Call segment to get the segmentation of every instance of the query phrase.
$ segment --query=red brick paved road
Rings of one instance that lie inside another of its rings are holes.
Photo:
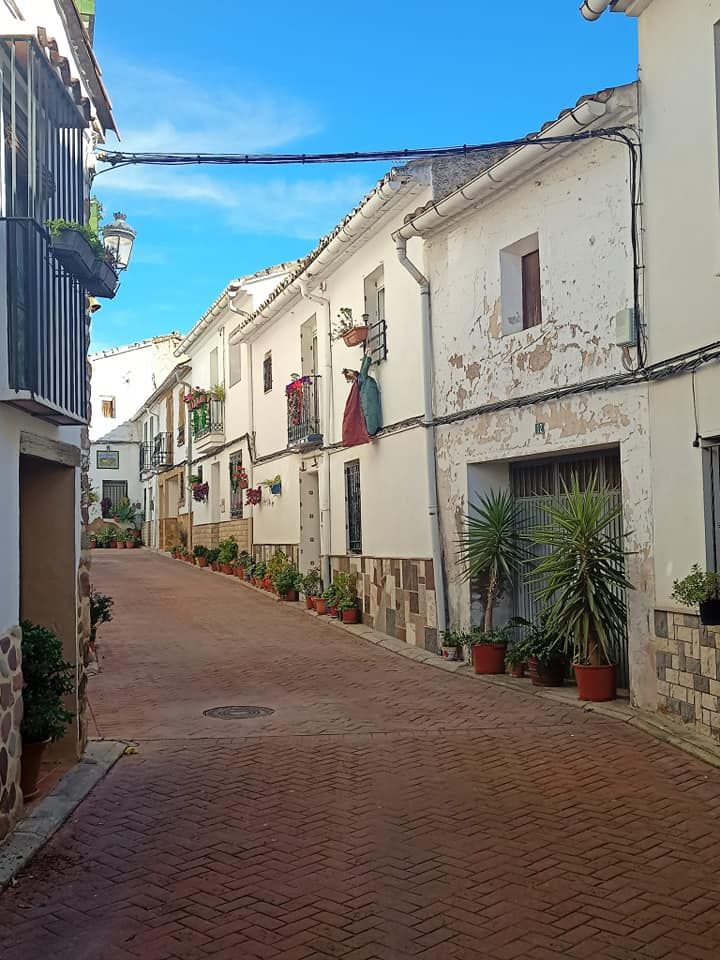
[[[232,581],[142,552],[97,555],[95,585],[116,596],[116,619],[103,631],[104,674],[92,682],[91,698],[104,736],[139,740],[139,755],[123,759],[0,902],[2,960],[247,960],[405,960],[592,958],[596,960],[720,958],[720,773],[619,723],[433,670],[341,633],[253,593]],[[241,722],[204,719],[202,710],[224,704],[264,705],[277,711],[269,718]]]

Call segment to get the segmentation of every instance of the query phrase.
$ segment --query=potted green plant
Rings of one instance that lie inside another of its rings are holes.
[[[527,659],[527,650],[526,643],[522,640],[518,640],[507,647],[505,655],[505,662],[507,666],[510,677],[515,678],[523,678]]]
[[[214,572],[219,572],[219,548],[213,548],[208,550],[207,559],[209,565]]]
[[[464,636],[460,631],[453,629],[448,629],[441,632],[440,655],[445,659],[453,661],[460,658],[464,642]]]
[[[203,568],[207,566],[208,560],[208,548],[199,544],[193,547],[193,553],[197,566]]]
[[[507,645],[510,639],[511,629],[508,624],[501,628],[489,631],[476,627],[470,631],[466,642],[471,651],[471,660],[475,673],[481,675],[497,675],[505,673],[505,655]]]
[[[362,324],[356,324],[353,318],[352,309],[347,307],[341,307],[338,313],[338,320],[332,331],[332,338],[335,340],[342,338],[348,347],[358,346],[366,341],[368,336],[368,325],[364,315]]]
[[[74,689],[75,668],[64,659],[61,641],[53,632],[26,620],[21,623],[22,634],[23,714],[21,726],[22,748],[21,787],[25,801],[31,799],[37,794],[39,773],[43,754],[48,743],[63,736],[74,715],[64,707],[64,697],[73,693]]]
[[[218,547],[218,562],[222,573],[229,575],[232,573],[232,565],[237,556],[238,550],[238,546],[235,537],[232,536],[219,542]]]
[[[505,668],[505,643],[501,638],[507,635],[502,632],[496,635],[493,630],[494,612],[497,603],[520,569],[526,555],[517,533],[519,516],[518,509],[509,491],[489,491],[478,499],[477,504],[471,504],[464,531],[458,542],[458,560],[463,580],[473,579],[478,581],[484,604],[483,630],[475,632],[472,647],[473,664],[477,673],[490,674],[502,674]]]
[[[302,589],[305,596],[307,609],[314,609],[316,599],[322,589],[322,583],[319,571],[312,568],[303,576]]]
[[[673,587],[672,598],[681,604],[688,607],[699,607],[700,622],[705,625],[720,625],[720,573],[712,571],[704,571],[699,564],[693,564],[689,575],[682,579],[674,581]]]
[[[337,616],[337,611],[336,607],[337,601],[336,589],[333,583],[321,594],[322,605],[319,601],[316,601],[316,609],[318,613],[327,614],[331,616]]]
[[[76,221],[70,221],[62,219],[46,220],[46,226],[48,230],[53,254],[65,269],[85,284],[90,279],[96,257],[96,244],[102,245],[97,236],[91,228]]]
[[[264,578],[265,578],[267,566],[265,562],[261,561],[257,561],[254,565],[253,570],[253,585],[260,587]]]
[[[280,571],[275,580],[275,586],[278,594],[282,600],[293,602],[297,601],[298,597],[298,592],[302,585],[302,578],[296,566],[292,564],[288,564]]]
[[[575,474],[559,502],[543,507],[549,522],[531,533],[531,540],[548,551],[535,564],[535,580],[540,586],[537,596],[547,605],[547,628],[552,635],[563,638],[565,650],[572,657],[580,700],[606,701],[616,697],[616,651],[627,626],[626,590],[634,588],[624,573],[626,552],[623,548],[623,537],[612,534],[612,526],[621,516],[621,506],[612,504],[609,491],[598,488],[595,477],[583,490]]]
[[[334,604],[338,616],[347,624],[357,623],[359,614],[357,592],[357,573],[340,571],[335,575],[333,583],[335,598]]]
[[[88,653],[95,654],[97,634],[98,626],[113,619],[111,610],[114,602],[112,597],[100,593],[91,588],[90,597],[90,621],[91,625],[90,638],[88,645]]]

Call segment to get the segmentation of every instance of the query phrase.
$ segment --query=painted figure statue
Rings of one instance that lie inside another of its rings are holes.
[[[366,353],[359,371],[344,368],[343,373],[347,381],[351,386],[344,413],[342,434],[343,446],[347,447],[369,442],[370,438],[382,430],[382,416],[379,387],[374,378],[368,374],[372,359]]]

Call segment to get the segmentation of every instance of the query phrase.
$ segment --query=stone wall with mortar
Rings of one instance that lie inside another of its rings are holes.
[[[200,545],[210,548],[218,547],[219,542],[230,537],[234,536],[238,544],[239,551],[245,551],[250,552],[251,546],[251,521],[247,519],[238,519],[217,523],[194,525],[192,541],[193,546]]]
[[[418,559],[375,558],[364,556],[333,556],[332,561],[333,574],[351,571],[357,573],[357,591],[362,605],[363,623],[411,645],[434,651],[438,649],[436,597],[432,559]]]
[[[20,762],[21,750],[20,727],[22,716],[21,630],[17,626],[0,637],[0,840],[12,829],[22,807],[22,797],[20,787]]]
[[[703,626],[698,616],[662,610],[655,610],[655,634],[657,642],[656,664],[657,668],[658,708],[663,712],[674,715],[720,740],[720,626]]]

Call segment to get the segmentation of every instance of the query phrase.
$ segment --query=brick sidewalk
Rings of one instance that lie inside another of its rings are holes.
[[[1,897],[3,960],[168,960],[178,958],[325,960],[572,958],[714,958],[720,956],[719,772],[613,721],[429,669],[273,604],[227,579],[143,552],[98,555],[95,586],[116,596],[117,616],[103,631],[104,673],[92,681],[90,696],[104,737],[139,739],[139,754],[121,761],[13,888]],[[227,721],[204,718],[203,710],[228,703],[268,706],[276,713],[260,720]]]

